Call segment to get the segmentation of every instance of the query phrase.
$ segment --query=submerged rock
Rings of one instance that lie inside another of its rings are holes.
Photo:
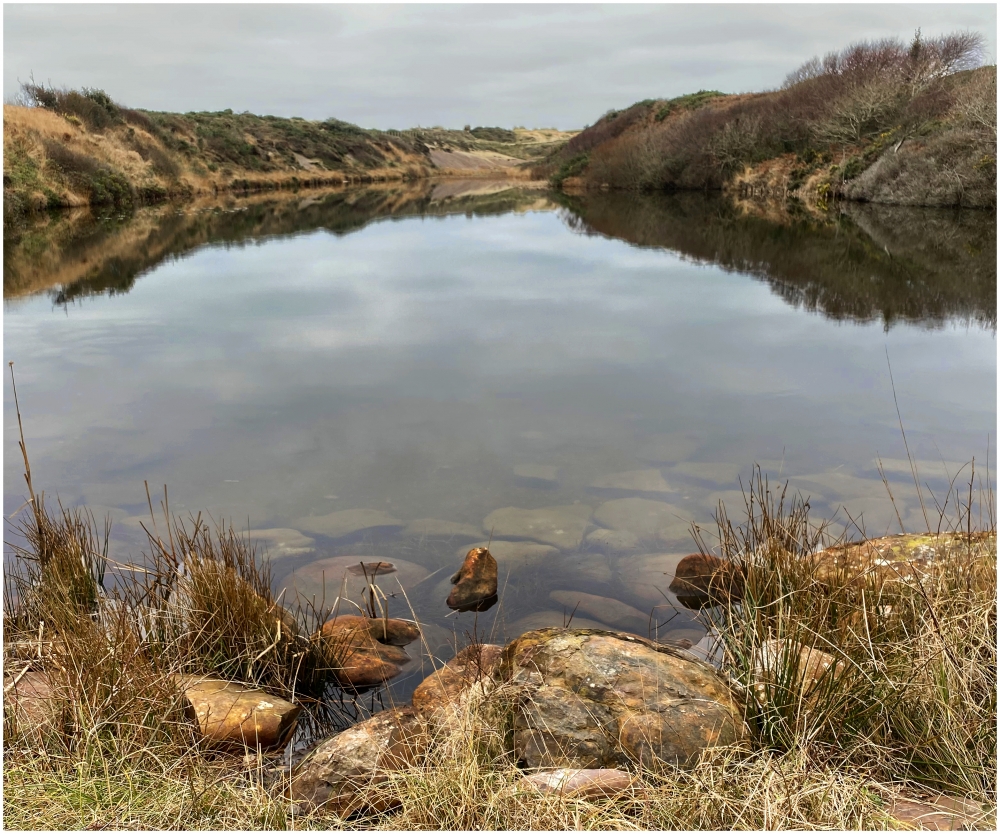
[[[574,550],[579,548],[588,525],[591,513],[590,506],[575,504],[530,510],[511,507],[501,508],[491,513],[484,519],[483,529],[499,537],[519,539],[528,539],[552,545],[563,550]]]
[[[415,624],[398,619],[370,618],[354,615],[340,615],[324,624],[321,634],[328,643],[338,666],[337,678],[340,685],[359,691],[379,686],[399,674],[411,658],[401,647],[419,638],[421,632]]]
[[[687,511],[673,505],[648,499],[632,497],[612,500],[604,503],[594,511],[594,520],[604,527],[616,530],[629,532],[645,540],[654,540],[662,530],[673,536],[678,529],[686,530],[692,518]]]
[[[365,530],[377,528],[402,528],[406,524],[382,510],[362,509],[351,509],[332,512],[326,515],[305,517],[294,522],[297,527],[308,532],[335,538],[343,538]]]
[[[400,707],[382,712],[326,740],[313,749],[294,770],[289,785],[289,796],[303,812],[321,809],[343,817],[358,811],[385,811],[395,804],[391,794],[382,788],[390,772],[407,768],[418,762],[427,749],[428,739],[424,723],[411,707]]]
[[[692,762],[704,748],[738,742],[746,732],[737,702],[726,683],[713,668],[676,649],[641,638],[608,631],[550,628],[526,633],[506,646],[499,676],[521,689],[514,727],[514,751],[529,767],[624,768],[637,762],[648,767],[657,760],[683,764]]]
[[[287,528],[270,528],[266,529],[250,530],[248,536],[251,542],[258,542],[271,560],[304,555],[314,552],[315,540],[293,529]]]
[[[294,730],[301,708],[287,700],[241,684],[218,679],[184,675],[177,675],[176,680],[196,720],[201,735],[213,746],[235,750],[250,748],[273,750],[284,747]]]
[[[523,789],[533,789],[543,793],[589,800],[608,798],[613,798],[622,794],[633,794],[642,790],[642,783],[635,775],[619,769],[580,769],[560,768],[533,773],[523,778],[517,783],[517,787]]]
[[[557,590],[550,593],[550,599],[570,611],[574,610],[597,619],[612,627],[643,636],[648,635],[650,618],[637,609],[615,599],[576,591]]]
[[[413,538],[437,538],[461,541],[474,541],[481,537],[482,533],[478,528],[472,525],[430,518],[413,520],[403,529],[401,535]]]
[[[590,549],[599,551],[608,554],[636,553],[641,547],[641,541],[638,535],[629,531],[605,529],[601,528],[591,531],[585,538],[586,546]]]
[[[398,591],[400,586],[407,589],[429,575],[427,569],[410,562],[399,560],[383,563],[392,565],[392,570],[385,568],[378,569],[373,577],[370,570],[367,579],[359,569],[360,564],[368,565],[382,561],[369,555],[345,555],[318,560],[298,568],[285,581],[291,599],[296,591],[308,600],[315,598],[317,605],[324,603],[327,607],[336,608],[338,597],[357,603],[362,602],[362,596],[370,580],[387,592]],[[347,603],[342,603],[338,610],[349,610]]]
[[[559,470],[557,466],[540,464],[520,464],[514,466],[514,474],[516,478],[528,482],[527,485],[553,487],[558,485]]]
[[[667,493],[676,491],[664,479],[659,469],[644,469],[610,474],[595,479],[589,484],[589,488],[596,490],[607,490],[633,492]]]
[[[497,598],[498,566],[496,561],[486,548],[478,547],[469,550],[459,570],[450,580],[454,586],[447,599],[448,607],[457,611],[484,610],[496,602]]]
[[[607,628],[606,624],[584,617],[578,612],[572,615],[570,610],[545,610],[534,612],[519,619],[506,628],[504,635],[512,639],[527,632],[541,629],[570,627],[576,629],[592,629],[603,630]]]

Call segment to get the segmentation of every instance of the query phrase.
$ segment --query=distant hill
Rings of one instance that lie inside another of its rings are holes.
[[[322,121],[223,112],[166,113],[124,108],[100,90],[60,90],[29,84],[21,88],[25,106],[4,105],[4,225],[44,208],[105,204],[122,207],[203,193],[264,190],[282,187],[416,179],[460,170],[464,176],[503,172],[504,176],[530,176],[518,168],[526,161],[537,160],[572,137],[574,133],[481,127],[456,130],[437,128],[380,131],[367,129],[333,118]]]
[[[708,90],[672,99],[648,99],[620,111],[611,111],[536,166],[533,172],[560,187],[600,187],[638,190],[725,189],[742,196],[799,199],[822,206],[831,197],[903,205],[996,207],[996,66],[976,67],[982,47],[979,37],[961,33],[923,42],[918,35],[908,46],[895,39],[862,43],[809,62],[791,74],[780,91],[733,95]]]

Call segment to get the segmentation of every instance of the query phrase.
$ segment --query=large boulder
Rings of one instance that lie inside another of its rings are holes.
[[[258,689],[219,679],[184,675],[177,675],[175,679],[187,702],[202,736],[211,746],[234,750],[257,748],[264,750],[276,750],[285,746],[293,733],[301,708],[291,702]]]
[[[371,618],[355,615],[340,615],[325,623],[321,632],[322,638],[327,642],[338,668],[336,675],[341,686],[359,691],[379,686],[399,674],[411,658],[401,647],[407,645],[421,637],[418,626],[407,621],[390,618]]]
[[[705,748],[733,743],[743,738],[746,731],[738,704],[730,688],[716,670],[679,649],[634,636],[603,630],[546,628],[524,634],[507,645],[498,675],[518,688],[518,705],[514,726],[515,753],[531,768],[625,768],[638,762],[646,767],[658,760],[680,764],[691,763]]]
[[[294,770],[289,785],[289,796],[303,812],[321,808],[343,817],[358,811],[384,811],[395,804],[391,794],[383,789],[390,772],[404,769],[417,763],[426,751],[428,740],[425,724],[411,707],[399,707],[379,713],[373,717],[335,735],[315,747]]]

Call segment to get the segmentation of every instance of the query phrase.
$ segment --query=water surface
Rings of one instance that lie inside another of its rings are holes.
[[[933,524],[951,478],[972,456],[984,467],[996,424],[996,215],[854,207],[831,221],[767,219],[701,196],[556,198],[541,191],[482,188],[387,188],[144,211],[131,218],[58,218],[4,245],[4,355],[15,367],[35,485],[113,517],[116,554],[139,553],[146,507],[144,484],[169,486],[171,510],[201,512],[263,534],[279,588],[320,560],[346,556],[397,563],[409,593],[389,600],[392,615],[415,614],[430,625],[439,648],[472,631],[496,639],[569,616],[565,592],[589,592],[631,604],[665,635],[697,640],[702,631],[688,612],[674,612],[663,566],[692,549],[690,522],[710,528],[720,499],[736,517],[753,464],[808,496],[815,515],[874,535],[927,528],[906,458],[896,400]],[[543,538],[505,522],[495,540],[546,543],[502,560],[502,603],[487,613],[446,616],[447,582],[466,548],[488,538],[500,508],[557,509],[556,519],[584,518],[581,529]],[[21,506],[24,491],[9,378],[5,398],[4,508],[8,517]],[[641,539],[630,551],[591,534],[612,524]],[[879,456],[893,488],[894,509],[875,465]],[[602,622],[578,611],[573,622]]]

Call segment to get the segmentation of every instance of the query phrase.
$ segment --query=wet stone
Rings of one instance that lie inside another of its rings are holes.
[[[696,609],[712,604],[723,604],[732,599],[739,599],[742,595],[742,586],[735,575],[732,563],[710,554],[697,553],[686,556],[677,564],[674,577],[668,587],[682,605],[688,608]]]
[[[416,624],[397,619],[369,618],[356,615],[340,615],[324,624],[320,634],[327,641],[338,669],[337,678],[341,686],[361,691],[380,686],[398,675],[412,658],[401,648],[419,638],[420,632]]]
[[[447,599],[448,608],[459,611],[485,610],[497,601],[498,564],[488,549],[479,547],[469,550],[459,570],[450,580],[454,586]]]
[[[514,539],[527,539],[551,545],[564,550],[578,550],[589,523],[591,508],[585,505],[575,504],[571,505],[549,507],[533,510],[510,507],[498,509],[488,515],[483,522],[483,530],[499,537]]]

